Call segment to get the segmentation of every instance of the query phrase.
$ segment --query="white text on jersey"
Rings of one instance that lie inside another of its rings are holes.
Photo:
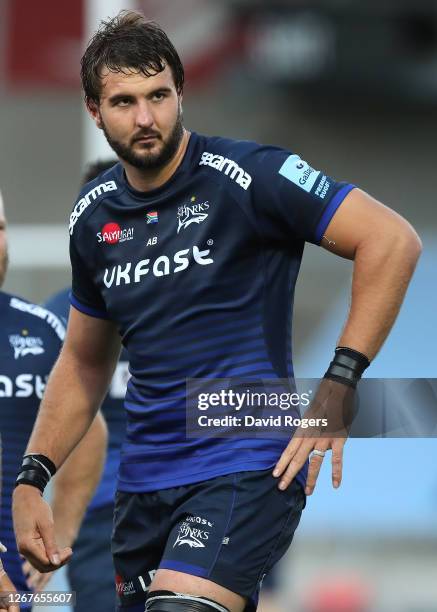
[[[174,254],[173,259],[173,263],[177,265],[171,270],[171,259],[165,255],[161,255],[151,264],[150,259],[144,259],[139,261],[132,271],[132,262],[128,262],[123,266],[119,265],[115,266],[110,269],[105,269],[103,281],[108,290],[113,285],[119,286],[122,284],[139,283],[143,277],[151,272],[156,277],[166,276],[171,273],[177,273],[187,269],[191,263],[189,257],[190,249],[184,249]],[[192,250],[195,263],[203,266],[212,264],[214,260],[208,257],[210,250],[200,251],[197,246],[193,246]]]
[[[74,227],[77,221],[86,208],[102,194],[111,191],[117,190],[117,184],[113,181],[108,181],[108,182],[100,184],[95,187],[91,190],[83,197],[78,201],[73,210],[70,216],[69,231],[70,235],[74,234],[73,233]]]
[[[247,190],[252,182],[252,177],[240,167],[232,160],[224,157],[220,155],[216,155],[208,152],[204,152],[198,165],[206,165],[212,167],[218,171],[223,172],[244,189]]]

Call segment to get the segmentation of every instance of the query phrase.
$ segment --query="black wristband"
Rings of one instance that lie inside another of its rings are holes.
[[[355,388],[363,373],[370,364],[369,359],[363,354],[353,349],[346,347],[337,347],[335,351],[335,355],[329,366],[329,367],[323,378],[331,379]]]
[[[31,453],[23,456],[23,465],[25,459],[30,458],[37,461],[45,467],[50,473],[51,477],[55,475],[57,470],[55,465],[46,455],[38,454]]]
[[[30,454],[24,456],[21,468],[16,481],[16,486],[20,484],[26,484],[37,487],[43,494],[46,485],[47,485],[51,478],[56,472],[56,467],[52,461],[46,456],[38,454]]]

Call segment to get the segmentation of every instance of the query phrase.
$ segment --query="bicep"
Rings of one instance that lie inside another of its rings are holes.
[[[325,231],[320,245],[327,250],[342,257],[349,259],[354,259],[357,248],[368,240],[391,240],[397,236],[407,232],[415,233],[407,221],[397,213],[360,189],[355,188],[347,196],[336,212]]]

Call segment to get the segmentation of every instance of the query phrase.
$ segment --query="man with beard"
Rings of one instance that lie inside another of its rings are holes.
[[[22,567],[23,563],[17,549],[12,524],[12,495],[18,470],[35,421],[48,376],[58,356],[65,333],[65,328],[59,318],[46,309],[0,290],[0,429],[2,441],[2,486],[0,528],[0,540],[8,550],[0,552],[4,568],[18,592],[30,593],[36,585],[29,585]],[[58,476],[74,484],[70,501],[58,515],[56,527],[56,540],[69,551],[77,534],[84,511],[97,484],[104,460],[106,440],[106,428],[102,417],[99,413],[82,441],[64,465]],[[3,202],[0,196],[0,288],[3,284],[7,273],[8,257],[6,223]],[[49,540],[42,540],[33,534],[35,546],[40,550],[42,555]],[[8,587],[6,576],[2,577],[0,567],[0,586],[3,591]],[[43,520],[44,524],[52,524],[52,515],[49,509]],[[21,610],[31,609],[31,604],[21,603]],[[39,583],[38,590],[45,585]]]
[[[15,529],[21,552],[43,572],[68,561],[69,554],[59,550],[52,537],[43,554],[32,543],[31,532],[53,533],[38,521],[48,512],[37,490],[63,462],[93,419],[94,407],[104,396],[122,342],[129,354],[131,375],[125,399],[128,422],[119,471],[112,545],[120,610],[159,612],[255,611],[260,582],[290,545],[307,497],[313,492],[325,451],[332,450],[332,486],[340,486],[346,428],[297,430],[291,441],[272,436],[187,438],[186,432],[187,379],[229,379],[240,376],[247,381],[291,379],[291,320],[292,298],[305,241],[323,245],[327,250],[354,261],[351,310],[334,355],[312,403],[312,413],[324,417],[341,412],[345,401],[349,402],[361,375],[379,350],[396,317],[421,250],[421,242],[408,222],[352,185],[335,181],[290,152],[278,148],[191,133],[182,124],[183,67],[176,51],[164,32],[135,12],[125,12],[101,25],[82,57],[82,81],[88,110],[121,162],[84,187],[70,217],[70,249],[73,275],[70,319],[66,340],[53,374],[18,477],[15,493]],[[35,454],[45,467],[37,466]]]

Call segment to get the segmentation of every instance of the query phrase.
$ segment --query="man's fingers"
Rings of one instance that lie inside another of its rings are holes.
[[[53,572],[42,573],[36,570],[30,576],[26,582],[29,588],[39,591],[43,589],[47,584],[50,580],[53,574]]]
[[[341,439],[336,439],[332,446],[332,457],[331,461],[332,465],[332,483],[335,489],[340,486],[342,477],[343,455],[344,441]]]
[[[280,490],[285,490],[290,484],[296,475],[302,467],[307,459],[310,451],[313,448],[314,442],[308,442],[300,446],[299,450],[289,464],[286,471],[282,476],[278,485]]]
[[[310,495],[312,494],[316,485],[317,479],[319,475],[321,467],[323,463],[324,457],[313,453],[310,460],[307,479],[306,483],[305,494]],[[319,442],[317,446],[318,450],[326,452],[328,449],[328,444],[323,444],[323,445]]]
[[[28,560],[25,560],[22,565],[22,570],[25,575],[32,574],[34,570],[35,571],[31,564],[30,564]]]
[[[42,542],[40,539],[30,538],[26,538],[26,541],[18,541],[18,547],[21,554],[25,555],[32,567],[33,567],[41,571],[50,566],[50,562],[48,558]]]
[[[54,527],[53,523],[47,522],[39,525],[39,529],[40,533],[48,559],[49,559],[52,565],[56,567],[60,565],[61,561],[59,551],[55,539],[54,531]]]
[[[73,553],[72,549],[69,547],[65,547],[59,551],[60,559],[60,567],[66,564],[70,559]]]
[[[286,469],[290,462],[292,460],[300,445],[302,440],[298,438],[293,438],[286,448],[283,452],[273,471],[273,476],[277,477],[281,476]]]

